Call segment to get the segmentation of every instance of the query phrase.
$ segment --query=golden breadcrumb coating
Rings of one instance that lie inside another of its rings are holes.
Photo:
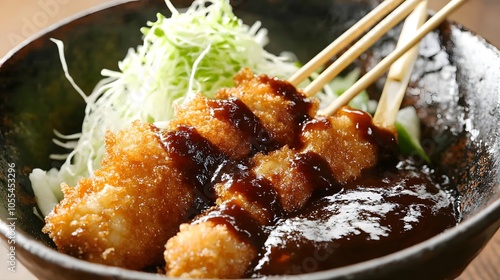
[[[131,127],[116,134],[108,133],[106,137],[106,150],[101,169],[97,170],[93,177],[80,179],[76,187],[62,186],[65,197],[47,218],[44,230],[54,241],[61,251],[89,261],[134,269],[140,269],[160,262],[161,248],[168,238],[175,234],[179,224],[185,220],[194,198],[194,188],[181,179],[180,171],[183,167],[173,162],[155,135],[155,128],[146,124],[135,122]],[[237,88],[220,90],[215,101],[199,95],[177,109],[176,118],[169,123],[169,130],[174,131],[180,126],[194,127],[198,133],[234,160],[245,159],[254,152],[258,152],[261,146],[253,147],[255,141],[236,127],[232,120],[219,117],[214,112],[221,103],[236,100],[248,108],[247,115],[252,114],[269,134],[270,140],[280,145],[289,144],[297,139],[297,121],[306,119],[316,113],[317,103],[307,99],[292,88],[287,89],[289,95],[285,97],[283,92],[277,92],[276,85],[289,86],[282,81],[277,81],[265,76],[256,77],[249,69],[244,69],[235,78]],[[241,199],[240,205],[259,211],[259,207]],[[297,113],[297,104],[301,105],[301,112]],[[261,217],[266,218],[268,214],[261,211]]]
[[[292,160],[297,152],[285,146],[281,149],[273,152],[267,155],[259,154],[253,157],[253,161],[255,165],[254,169],[255,173],[268,179],[272,184],[277,192],[284,211],[290,213],[299,209],[304,205],[311,196],[314,187],[308,179],[306,175],[294,169]]]
[[[345,183],[360,176],[362,171],[367,168],[374,166],[378,160],[378,147],[367,139],[364,131],[358,126],[353,116],[346,108],[342,108],[333,116],[322,119],[318,118],[318,122],[322,122],[323,130],[318,127],[306,126],[301,135],[304,146],[303,152],[312,151],[320,155],[327,160],[331,168],[335,178],[341,183]]]
[[[270,212],[269,209],[263,209],[258,201],[251,201],[247,199],[244,194],[236,192],[236,193],[230,190],[223,184],[217,184],[216,187],[217,201],[216,205],[220,205],[228,201],[239,207],[250,214],[250,215],[261,224],[265,224],[269,220],[273,218],[273,213]]]
[[[130,127],[115,134],[106,133],[106,151],[101,167],[91,178],[82,178],[74,188],[63,184],[64,198],[46,218],[46,224],[43,229],[54,241],[60,251],[88,261],[132,269],[141,269],[147,266],[161,264],[165,242],[178,231],[178,225],[186,220],[185,215],[193,200],[192,189],[183,183],[162,145],[155,134],[154,126],[136,121]]]
[[[186,278],[237,278],[243,275],[257,253],[251,244],[240,241],[226,225],[222,224],[215,224],[208,221],[203,223],[183,224],[180,227],[180,232],[166,244],[165,257],[167,264],[168,276]]]
[[[243,68],[234,78],[236,86],[232,88],[224,88],[218,91],[215,100],[225,100],[237,97],[255,116],[272,139],[277,142],[280,146],[293,144],[297,136],[298,116],[296,105],[298,100],[306,104],[305,108],[300,108],[307,116],[312,117],[316,114],[318,104],[317,100],[308,99],[301,93],[294,90],[291,98],[296,98],[296,100],[289,100],[271,86],[272,79],[265,76],[256,76],[249,69]],[[252,150],[252,139],[226,120],[217,118],[212,105],[214,100],[198,95],[187,103],[176,108],[176,117],[170,122],[169,129],[174,131],[180,124],[195,127],[202,136],[210,141],[233,159],[242,159],[248,157]],[[287,83],[281,81],[275,83]]]
[[[342,109],[332,117],[318,118],[311,122],[318,123],[307,127],[302,131],[301,138],[303,146],[300,152],[305,153],[311,151],[319,155],[328,162],[334,177],[340,184],[353,180],[360,176],[362,171],[377,164],[378,148],[365,137],[365,132],[359,129],[351,117]],[[271,181],[278,193],[284,210],[289,213],[300,209],[310,197],[315,188],[303,173],[296,170],[293,165],[294,155],[298,152],[285,147],[267,155],[259,154],[253,157],[254,167],[255,172]]]
[[[210,100],[200,95],[198,95],[186,105],[181,106],[177,109],[175,118],[170,123],[170,130],[172,131],[181,125],[185,125],[195,127],[198,133],[206,139],[209,139],[211,143],[220,148],[220,150],[234,159],[242,159],[247,157],[251,152],[251,144],[250,139],[243,134],[235,127],[224,120],[218,119],[213,116],[213,110],[210,104]]]
[[[272,83],[273,79],[263,75],[259,76],[254,75],[248,68],[244,68],[237,73],[234,79],[236,87],[222,89],[217,93],[216,98],[222,98],[237,97],[259,118],[267,131],[282,145],[291,145],[300,131],[296,131],[297,121],[296,117],[297,113],[296,102],[292,101],[276,92],[281,89],[273,88]],[[316,115],[319,103],[317,99],[306,99],[310,106],[307,113],[311,118]],[[299,98],[306,98],[300,91],[295,92],[300,95]],[[284,80],[279,83],[286,83]]]

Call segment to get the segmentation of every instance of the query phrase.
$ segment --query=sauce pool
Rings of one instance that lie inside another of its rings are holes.
[[[276,225],[269,229],[269,236],[263,247],[258,260],[247,276],[282,275],[294,275],[336,268],[383,256],[406,248],[432,237],[457,224],[457,214],[455,210],[455,200],[449,191],[445,191],[448,187],[446,177],[436,175],[433,170],[426,167],[417,167],[406,161],[401,161],[397,166],[388,170],[372,170],[360,179],[346,185],[341,192],[315,200],[299,212],[289,217],[281,219]]]

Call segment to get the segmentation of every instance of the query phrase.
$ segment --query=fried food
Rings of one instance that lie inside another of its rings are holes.
[[[378,160],[378,148],[366,134],[366,130],[359,129],[359,121],[353,117],[362,116],[361,123],[371,122],[371,117],[367,114],[360,111],[344,108],[331,117],[325,118],[319,117],[305,124],[300,137],[303,146],[300,151],[296,152],[284,149],[274,152],[271,156],[261,155],[254,156],[255,172],[269,180],[275,186],[284,210],[288,213],[298,210],[307,202],[315,189],[335,188],[359,177],[362,171],[377,164]]]
[[[378,146],[371,140],[369,130],[375,130],[369,114],[345,108],[332,117],[312,120],[305,124],[301,136],[302,147],[296,151],[286,146],[267,155],[261,154],[254,156],[252,171],[244,169],[240,172],[244,175],[236,175],[216,187],[218,196],[217,205],[204,213],[191,224],[184,224],[181,231],[167,242],[165,256],[167,275],[177,277],[205,278],[209,277],[226,278],[234,278],[243,277],[257,254],[265,239],[261,226],[269,226],[279,218],[302,208],[316,190],[334,192],[339,191],[342,185],[359,177],[363,171],[378,164]],[[236,267],[230,265],[231,259],[220,257],[238,253],[240,261],[246,261],[245,265],[240,264]],[[214,246],[210,244],[227,244],[224,246]],[[255,249],[239,250],[248,247]],[[203,237],[195,240],[195,236]]]
[[[368,167],[374,166],[379,160],[380,149],[390,149],[396,147],[394,135],[390,132],[386,132],[375,127],[371,121],[371,117],[365,112],[344,107],[336,113],[333,117],[327,118],[318,118],[310,122],[305,126],[301,135],[301,140],[304,145],[302,152],[306,152],[310,151],[322,156],[328,163],[336,179],[339,183],[344,184],[359,177],[362,171]],[[385,143],[377,143],[382,140],[388,141]]]
[[[217,94],[217,98],[227,99],[232,97],[236,97],[240,100],[252,111],[272,137],[278,142],[280,147],[287,145],[294,147],[299,145],[297,137],[300,133],[303,123],[315,117],[319,106],[318,100],[305,98],[305,96],[292,85],[288,82],[269,77],[265,75],[256,76],[250,70],[245,68],[240,71],[235,77],[235,84],[238,86],[231,88],[223,88]]]
[[[264,75],[256,76],[248,69],[242,69],[235,77],[236,87],[221,89],[217,94],[215,99],[208,99],[200,95],[196,97],[186,105],[178,107],[176,117],[170,124],[170,130],[175,130],[178,125],[185,125],[195,127],[200,135],[207,139],[220,148],[222,152],[235,159],[246,159],[250,156],[262,151],[266,152],[274,150],[285,145],[295,146],[297,142],[302,123],[314,117],[318,107],[318,102],[312,99],[308,99],[290,84],[284,81],[270,78]]]
[[[141,269],[148,265],[160,263],[165,241],[177,232],[179,224],[186,220],[186,214],[193,202],[193,189],[180,179],[180,175],[157,136],[157,130],[154,126],[136,121],[127,129],[114,134],[110,133],[106,134],[106,150],[101,169],[97,170],[92,178],[82,178],[75,187],[63,186],[64,198],[46,218],[46,224],[43,231],[51,237],[61,252],[93,262],[133,269]]]
[[[256,249],[253,245],[246,242],[241,242],[240,238],[232,232],[232,229],[223,224],[219,224],[212,221],[206,221],[192,224],[182,224],[178,235],[170,240],[167,245],[167,250],[171,258],[175,258],[177,262],[169,271],[169,275],[184,278],[239,278],[257,253]],[[190,244],[187,249],[186,244]],[[223,204],[221,208],[226,207]]]
[[[93,262],[139,270],[146,267],[160,264],[163,260],[162,255],[166,241],[177,232],[180,224],[214,203],[213,186],[220,168],[234,165],[260,152],[268,153],[286,144],[293,145],[299,139],[293,132],[299,131],[303,122],[310,119],[316,113],[317,103],[306,98],[288,83],[263,76],[256,77],[248,70],[243,70],[236,78],[237,88],[222,90],[216,99],[209,99],[199,96],[190,101],[186,107],[180,107],[174,120],[169,123],[168,129],[160,130],[152,125],[137,122],[116,134],[108,133],[106,137],[106,152],[100,169],[90,178],[83,178],[73,187],[63,185],[64,198],[47,217],[43,231],[51,237],[60,251]]]

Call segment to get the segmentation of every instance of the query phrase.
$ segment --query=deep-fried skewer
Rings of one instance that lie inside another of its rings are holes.
[[[254,157],[251,172],[245,169],[236,174],[228,175],[229,179],[216,186],[218,199],[217,205],[203,213],[190,224],[181,225],[179,233],[167,242],[165,254],[167,276],[198,278],[242,278],[262,246],[266,236],[262,228],[272,224],[277,219],[302,208],[316,190],[331,192],[339,191],[342,185],[360,176],[362,171],[375,165],[379,160],[379,146],[374,141],[381,138],[381,132],[376,129],[367,113],[345,108],[332,117],[315,119],[305,124],[301,136],[302,147],[296,151],[286,146],[267,155],[259,154]],[[387,131],[386,145],[396,147],[394,137]]]
[[[176,233],[179,225],[208,204],[213,204],[211,181],[219,166],[227,161],[236,161],[245,159],[257,152],[269,152],[283,145],[295,146],[295,139],[301,123],[312,117],[316,111],[316,103],[301,96],[291,85],[262,76],[257,77],[247,70],[243,70],[236,78],[237,87],[221,91],[220,95],[226,99],[210,99],[198,97],[192,101],[190,108],[180,108],[176,118],[170,125],[170,130],[159,130],[155,126],[137,122],[115,135],[110,133],[106,137],[106,152],[101,167],[92,178],[82,178],[75,187],[63,186],[64,198],[46,218],[46,224],[43,230],[53,239],[60,251],[89,261],[133,269],[141,269],[161,262],[165,242]],[[213,150],[218,157],[208,158]],[[200,174],[193,176],[196,169]],[[165,142],[165,137],[173,140]]]
[[[218,206],[206,212],[191,224],[185,224],[181,226],[181,231],[167,242],[165,255],[167,275],[172,276],[200,278],[235,278],[242,277],[258,253],[259,244],[252,244],[257,241],[242,237],[242,234],[235,234],[235,231],[249,232],[257,236],[263,235],[256,228],[267,225],[272,222],[273,215],[269,213],[262,213],[263,208],[268,211],[273,207],[260,207],[253,201],[249,202],[245,195],[231,190],[232,188],[218,187],[219,194]],[[291,212],[302,207],[308,199],[314,188],[311,184],[302,180],[305,176],[294,176],[289,174],[302,173],[295,170],[289,159],[294,153],[284,148],[264,157],[267,167],[261,168],[258,162],[262,157],[256,156],[254,159],[258,166],[253,171],[272,182],[279,201],[284,212]],[[331,163],[335,156],[320,148],[316,147],[313,151],[326,156],[327,162],[330,158],[329,167],[334,170],[341,167],[350,161]],[[426,1],[414,12],[413,16],[422,18],[426,11]],[[330,138],[324,139],[317,137],[318,143],[327,143],[336,148]],[[254,222],[248,227],[248,223],[242,226],[238,220],[253,218]],[[373,163],[359,162],[358,170],[371,167]],[[341,177],[342,172],[333,171],[337,178]],[[350,139],[347,146],[357,142]],[[403,88],[408,81],[406,79],[402,81]],[[399,108],[400,101],[392,103]],[[328,111],[328,114],[334,113],[337,109]],[[371,158],[365,154],[359,154],[363,157]],[[286,155],[279,157],[280,152]],[[193,238],[200,242],[192,242]],[[278,159],[272,160],[276,155]],[[359,160],[358,156],[354,161]],[[406,70],[411,72],[411,68]]]

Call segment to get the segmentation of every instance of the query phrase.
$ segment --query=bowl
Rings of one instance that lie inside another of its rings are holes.
[[[159,0],[129,1],[125,0],[82,13],[36,35],[16,48],[0,61],[0,169],[0,198],[0,235],[8,246],[15,240],[15,250],[9,251],[39,279],[167,279],[162,275],[133,271],[86,262],[58,252],[49,238],[40,231],[44,223],[32,211],[36,205],[28,176],[34,167],[48,169],[61,164],[48,158],[48,154],[60,151],[52,141],[54,129],[67,133],[78,132],[83,116],[84,103],[64,76],[56,48],[49,38],[56,38],[64,41],[66,55],[72,75],[85,92],[90,92],[100,78],[100,69],[115,69],[130,47],[134,47],[141,42],[140,28],[149,20],[154,20],[157,12],[168,13],[165,3]],[[428,240],[393,254],[340,268],[303,275],[310,279],[447,279],[458,276],[491,238],[500,226],[500,58],[500,52],[479,36],[452,22],[445,22],[437,30],[426,36],[421,45],[420,53],[404,103],[415,106],[422,122],[424,146],[429,153],[434,164],[456,184],[461,196],[459,204],[461,220],[456,226]],[[368,11],[377,1],[287,1],[286,0],[232,1],[236,14],[248,23],[259,19],[269,31],[272,43],[267,47],[271,52],[292,51],[303,61],[307,61]],[[365,69],[370,68],[395,46],[397,32],[390,32],[359,60]],[[370,88],[370,92],[380,92],[383,79]],[[186,6],[191,1],[173,1],[176,6]],[[10,192],[16,198],[12,201],[8,200]]]

